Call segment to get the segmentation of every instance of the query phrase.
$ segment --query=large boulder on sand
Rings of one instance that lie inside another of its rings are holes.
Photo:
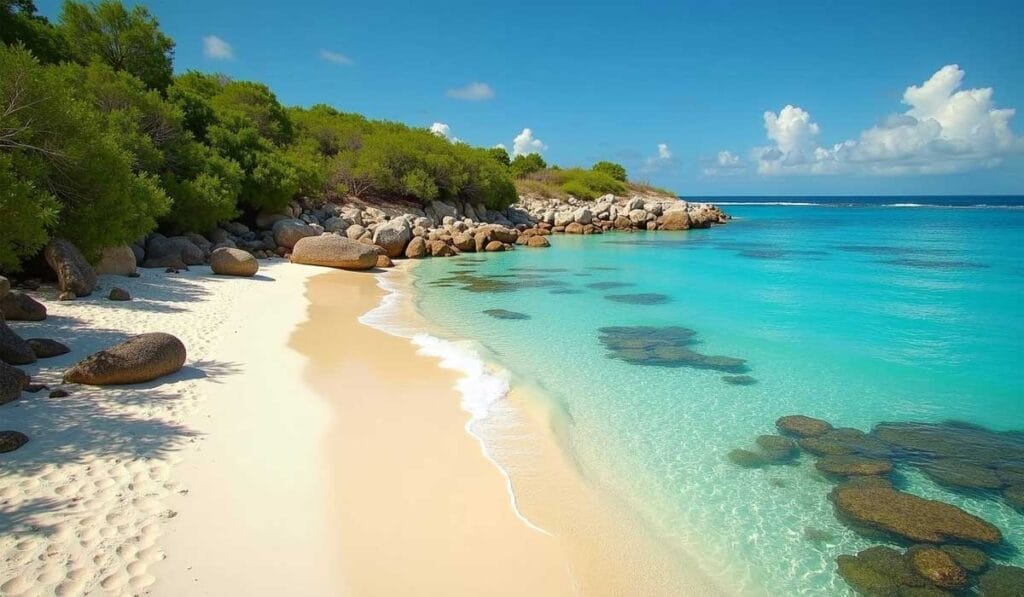
[[[30,347],[37,358],[50,358],[68,353],[70,349],[62,343],[55,340],[44,338],[30,338],[25,341]]]
[[[422,237],[416,236],[407,245],[404,252],[406,257],[412,259],[421,259],[427,256],[428,250],[426,242]]]
[[[41,321],[47,318],[47,311],[45,306],[28,295],[19,291],[11,291],[7,295],[0,299],[0,312],[6,320],[15,321]]]
[[[932,543],[970,543],[997,545],[1002,541],[1001,532],[995,526],[953,505],[938,501],[930,500],[883,486],[867,486],[855,484],[848,484],[835,487],[830,497],[840,519],[853,525],[856,530],[865,528],[891,534],[911,542]]]
[[[283,219],[276,221],[273,225],[273,236],[276,244],[287,248],[293,248],[300,239],[319,235],[318,230],[314,228],[302,220],[296,219]]]
[[[361,270],[372,269],[377,264],[377,252],[373,246],[336,235],[331,234],[312,237],[306,237],[299,240],[293,248],[291,255],[291,262],[296,263],[355,270]]]
[[[136,273],[137,262],[135,254],[131,248],[126,245],[116,246],[103,249],[101,260],[95,269],[97,274],[120,275],[127,276]]]
[[[58,281],[58,289],[63,292],[72,292],[77,296],[88,296],[95,288],[97,280],[95,272],[79,250],[69,241],[59,238],[54,238],[46,246],[44,250],[44,256],[47,262],[57,275]]]
[[[0,317],[0,360],[9,364],[16,365],[20,365],[29,364],[35,362],[36,357],[30,345],[16,333],[8,327],[4,320]]]
[[[20,397],[22,390],[29,384],[30,380],[29,376],[19,369],[0,361],[0,405],[7,403]]]
[[[233,276],[250,277],[258,273],[259,265],[255,257],[246,251],[226,247],[222,247],[213,251],[210,256],[210,267],[215,274]]]
[[[160,234],[152,234],[147,242],[144,261],[141,267],[152,268],[171,267],[178,268],[205,263],[206,253],[187,237],[183,236],[172,237],[168,238]]]
[[[405,218],[398,218],[379,225],[374,232],[373,237],[373,243],[383,248],[387,256],[393,258],[400,257],[404,252],[412,237],[412,232],[408,222]]]
[[[93,385],[107,385],[140,383],[153,380],[180,370],[186,359],[186,349],[180,340],[173,335],[158,332],[142,334],[105,350],[96,353],[82,360],[65,373],[64,378],[65,383],[77,383]]]

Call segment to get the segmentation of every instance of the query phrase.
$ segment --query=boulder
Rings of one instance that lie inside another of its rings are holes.
[[[345,230],[345,234],[349,239],[356,240],[360,239],[366,232],[366,228],[361,225],[357,224],[353,224]]]
[[[586,207],[581,207],[573,212],[573,220],[577,223],[585,225],[592,223],[593,219],[593,215],[590,209]]]
[[[467,252],[471,252],[476,251],[475,237],[467,232],[460,232],[453,237],[453,244],[458,251]]]
[[[337,233],[345,233],[350,225],[348,221],[343,218],[337,217],[331,217],[326,220],[323,225],[326,232]]]
[[[495,240],[488,242],[484,248],[485,252],[500,252],[505,250],[505,246],[502,242]]]
[[[377,255],[376,267],[381,268],[389,268],[394,266],[393,260],[386,255]]]
[[[746,468],[759,468],[768,465],[770,462],[764,455],[754,451],[745,449],[735,449],[730,451],[727,455],[728,460],[734,464]]]
[[[259,263],[253,255],[240,249],[224,248],[219,248],[210,253],[210,265],[213,273],[220,275],[247,277],[255,276],[259,269]]]
[[[6,363],[0,359],[0,405],[5,404],[18,398],[23,390],[30,382],[30,377],[21,370]]]
[[[111,247],[103,249],[101,259],[95,270],[97,274],[119,275],[128,276],[136,273],[137,267],[137,263],[135,254],[129,246],[125,245],[115,247]]]
[[[193,243],[189,238],[184,236],[168,237],[158,234],[152,234],[147,242],[146,253],[146,260],[142,267],[176,267],[179,262],[185,266],[204,264],[206,256],[204,251]]]
[[[1024,512],[1024,484],[1012,485],[1003,490],[1003,497],[1009,505],[1018,510]]]
[[[678,209],[674,210],[670,210],[663,215],[663,219],[661,226],[661,230],[671,231],[686,230],[690,228],[690,218],[688,214],[685,210]]]
[[[385,254],[392,258],[400,257],[404,252],[407,245],[412,238],[412,232],[408,222],[405,218],[399,218],[394,220],[388,221],[378,226],[374,232],[373,237],[373,243],[385,249]]]
[[[371,269],[377,265],[377,253],[373,246],[336,235],[331,234],[319,236],[301,238],[293,248],[290,260],[294,263],[357,270]]]
[[[112,287],[108,296],[108,299],[114,301],[130,301],[131,297],[130,293],[126,290],[122,288],[116,287]]]
[[[622,215],[618,215],[614,220],[613,225],[614,228],[620,230],[627,230],[632,227],[632,223],[630,219],[626,216]]]
[[[642,209],[644,205],[644,201],[642,197],[634,196],[627,202],[625,207],[627,211]]]
[[[777,428],[782,432],[801,437],[812,437],[821,435],[833,428],[832,425],[825,421],[801,415],[790,415],[779,418],[775,423]]]
[[[273,237],[276,244],[287,248],[293,248],[300,239],[317,236],[318,234],[317,230],[302,220],[289,218],[276,221],[272,226]]]
[[[18,449],[27,443],[29,440],[28,436],[20,432],[12,430],[4,430],[0,432],[0,453],[7,453]]]
[[[888,460],[863,457],[849,454],[841,455],[827,456],[817,461],[815,465],[818,470],[827,474],[840,476],[861,475],[885,475],[891,473],[893,469],[892,462]]]
[[[32,363],[36,361],[36,357],[30,345],[8,326],[4,320],[0,317],[0,361],[13,365],[23,365]]]
[[[550,247],[550,243],[546,237],[541,235],[536,235],[528,237],[526,244],[527,247],[540,248]]]
[[[142,334],[109,348],[96,353],[80,361],[64,374],[64,382],[94,385],[108,385],[140,383],[150,381],[178,371],[184,365],[186,358],[186,349],[180,340],[173,335],[158,332]]]
[[[572,222],[565,226],[564,232],[567,234],[583,234],[585,231],[584,225],[577,222]]]
[[[271,229],[278,221],[290,219],[288,215],[280,213],[274,213],[262,211],[256,215],[255,222],[256,227],[262,229]]]
[[[633,209],[628,212],[628,217],[631,223],[636,224],[640,224],[646,222],[648,218],[649,214],[646,210],[642,209]]]
[[[996,545],[1002,541],[1001,531],[993,525],[955,506],[942,502],[930,500],[882,486],[864,486],[843,484],[835,488],[830,495],[839,518],[854,525],[856,530],[866,528],[891,534],[911,542],[932,543],[957,542]]]
[[[927,546],[919,548],[913,548],[908,551],[910,563],[915,572],[929,581],[937,587],[956,590],[965,587],[967,583],[967,573],[954,560],[951,555],[940,549],[933,547]]]
[[[5,276],[0,276],[0,300],[4,297],[10,292],[11,286],[9,281]]]
[[[761,451],[767,459],[773,462],[784,462],[793,459],[798,453],[796,442],[789,438],[778,435],[761,435],[756,438],[756,443]]]
[[[821,456],[853,454],[872,457],[888,457],[891,453],[890,447],[884,442],[873,436],[852,428],[838,428],[829,430],[819,436],[803,437],[798,442],[801,448],[810,453]]]
[[[50,358],[68,353],[70,350],[67,346],[55,340],[43,338],[31,338],[26,340],[27,343],[37,358]]]
[[[970,573],[977,573],[985,569],[988,565],[990,561],[987,555],[980,549],[965,546],[953,545],[941,545],[940,549],[950,555],[956,564]]]
[[[428,254],[428,250],[426,242],[422,237],[416,236],[411,239],[405,249],[405,257],[412,259],[420,259],[426,257]]]
[[[427,242],[427,247],[431,256],[434,257],[450,257],[458,254],[454,248],[442,240],[431,240]]]
[[[555,212],[553,222],[554,226],[559,226],[563,227],[566,226],[574,221],[574,216],[573,212],[566,210]]]
[[[60,238],[54,238],[46,246],[44,250],[44,258],[56,274],[58,279],[57,287],[61,291],[73,292],[77,297],[88,296],[94,290],[97,282],[96,273],[82,254],[71,242]]]
[[[12,321],[41,321],[46,319],[47,311],[45,306],[28,295],[19,291],[11,291],[0,300],[0,313],[2,313],[4,319]]]

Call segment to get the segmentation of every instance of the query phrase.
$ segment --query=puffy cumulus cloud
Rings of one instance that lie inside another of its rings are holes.
[[[672,158],[672,153],[669,147],[666,143],[660,143],[657,145],[658,151],[658,158],[664,160],[668,160]]]
[[[461,143],[462,141],[458,138],[451,135],[451,130],[448,124],[440,122],[434,122],[429,129],[431,133],[444,138],[453,143]]]
[[[759,173],[767,175],[812,174],[844,174],[889,175],[951,173],[998,165],[1008,154],[1024,151],[1024,139],[1013,134],[1009,124],[1016,110],[995,107],[992,88],[961,89],[965,72],[957,65],[946,65],[920,85],[912,85],[905,90],[902,101],[908,107],[904,112],[888,116],[878,124],[861,132],[858,137],[828,146],[819,141],[821,130],[807,111],[789,104],[779,112],[764,112],[764,125],[770,145],[754,148],[750,155]],[[714,173],[722,173],[719,166]]]
[[[534,153],[541,153],[549,148],[539,139],[535,138],[530,128],[524,128],[521,133],[514,138],[513,143],[513,156],[524,155],[528,155]]]
[[[336,52],[324,49],[322,49],[319,54],[320,58],[331,63],[344,66],[350,66],[354,64],[354,61],[346,55]]]
[[[450,89],[446,92],[447,97],[465,101],[481,101],[493,99],[495,95],[493,88],[488,84],[480,82],[472,82],[462,87]]]
[[[230,60],[234,58],[233,48],[228,42],[214,35],[203,36],[202,42],[203,46],[203,53],[206,57],[218,60]]]

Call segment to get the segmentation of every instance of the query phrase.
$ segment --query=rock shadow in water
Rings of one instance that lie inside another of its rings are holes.
[[[621,282],[608,281],[604,282],[598,282],[587,284],[586,287],[592,289],[603,290],[633,286],[636,284],[625,282]]]
[[[689,346],[695,343],[695,332],[687,328],[676,326],[659,327],[649,326],[612,326],[599,329],[599,340],[609,351],[608,356],[634,365],[653,366],[676,368],[686,367],[735,373],[742,373],[748,370],[745,360],[726,356],[706,355],[692,350]]]
[[[468,272],[456,272],[450,275],[431,282],[435,286],[448,284],[456,286],[465,291],[477,293],[506,293],[528,288],[542,288],[567,286],[566,282],[559,280],[530,276],[522,277],[518,276],[510,277],[510,274],[497,274],[489,276],[474,275]]]
[[[529,315],[519,312],[512,311],[504,309],[489,309],[482,312],[496,319],[511,320],[527,320],[532,318]]]
[[[987,268],[989,265],[974,262],[954,260],[921,259],[911,258],[898,258],[900,259],[880,260],[876,263],[932,270],[959,270],[982,269]]]
[[[581,294],[584,292],[580,290],[573,288],[556,288],[552,290],[551,289],[550,294],[566,295]]]
[[[747,375],[726,375],[721,378],[722,380],[731,385],[744,386],[752,385],[757,383],[757,381],[754,377]]]
[[[656,305],[668,303],[671,299],[668,295],[657,293],[639,293],[635,294],[605,295],[604,299],[620,303],[636,305]]]

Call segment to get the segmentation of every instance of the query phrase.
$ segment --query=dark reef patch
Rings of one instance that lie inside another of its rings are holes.
[[[744,386],[756,384],[757,380],[754,377],[747,375],[727,375],[720,378],[725,382],[732,385]]]
[[[552,290],[551,289],[550,294],[569,295],[577,294],[581,294],[584,292],[578,289],[572,288],[556,288]]]
[[[743,373],[748,369],[744,359],[725,356],[705,355],[689,348],[695,341],[695,332],[687,328],[676,326],[657,327],[649,326],[615,326],[599,328],[599,340],[609,351],[609,357],[621,360],[636,365],[676,368],[684,367],[713,370],[734,373]]]
[[[539,276],[530,276],[522,277],[518,275],[506,274],[498,274],[485,276],[459,271],[430,283],[436,286],[441,285],[451,285],[456,286],[465,291],[479,293],[506,293],[528,288],[545,288],[567,286],[566,282],[560,280],[550,279]]]
[[[604,282],[598,282],[587,284],[586,287],[593,289],[602,290],[625,287],[633,286],[633,283],[621,282],[608,281]]]
[[[905,258],[897,258],[899,259],[880,260],[878,263],[889,265],[903,266],[921,269],[938,270],[952,270],[983,269],[989,267],[985,264],[966,261]]]
[[[640,293],[636,294],[605,295],[605,299],[620,303],[638,305],[655,305],[668,303],[671,298],[667,295],[656,293]]]
[[[482,312],[496,319],[511,320],[527,320],[532,318],[529,315],[519,312],[502,309],[487,309]]]
[[[843,252],[882,256],[903,255],[947,255],[955,252],[951,249],[935,248],[919,248],[903,246],[867,245],[838,245],[833,248]]]

